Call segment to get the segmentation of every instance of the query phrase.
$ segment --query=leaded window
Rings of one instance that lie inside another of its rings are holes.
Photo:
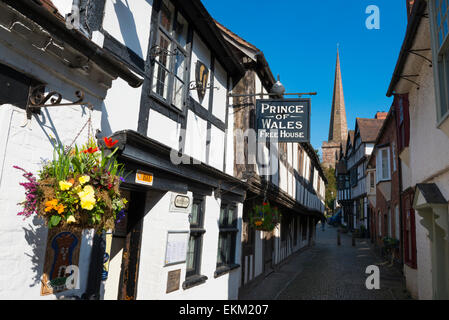
[[[157,53],[155,57],[152,84],[152,92],[164,100],[170,105],[182,110],[185,103],[186,90],[187,60],[188,54],[186,50],[188,23],[182,14],[175,8],[171,2],[167,0],[162,0],[159,16],[159,25],[156,43]]]
[[[235,260],[236,240],[238,232],[237,221],[237,208],[234,204],[222,203],[219,220],[219,236],[217,258],[217,268],[224,266],[231,266],[235,264]]]
[[[449,43],[448,39],[449,27],[448,0],[431,0],[429,3],[432,38],[432,48],[434,60],[435,86],[437,101],[437,118],[438,122],[443,121],[449,113]]]
[[[186,278],[201,274],[200,273],[201,257],[202,247],[202,243],[203,235],[205,231],[203,227],[204,223],[204,212],[205,208],[204,203],[204,197],[198,197],[194,196],[191,212],[189,216],[190,226],[190,235],[187,253],[186,264]]]

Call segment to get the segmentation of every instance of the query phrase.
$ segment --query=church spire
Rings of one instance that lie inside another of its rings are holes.
[[[330,124],[328,141],[331,142],[344,143],[347,138],[348,131],[343,90],[342,79],[340,65],[340,59],[338,45],[337,43],[337,56],[335,76],[333,97],[331,117]]]

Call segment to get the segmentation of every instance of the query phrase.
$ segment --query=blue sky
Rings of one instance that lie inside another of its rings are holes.
[[[328,136],[336,57],[336,46],[339,42],[344,93],[349,130],[354,129],[356,117],[372,118],[377,111],[389,111],[393,98],[387,98],[386,94],[405,34],[407,20],[404,0],[308,0],[279,0],[275,1],[261,0],[201,0],[213,17],[231,30],[263,51],[274,75],[279,74],[287,92],[318,92],[317,96],[312,97],[312,109],[311,142],[316,149],[320,149],[322,142],[327,140]],[[380,30],[368,30],[364,24],[368,16],[365,12],[368,5],[376,5],[380,10]]]

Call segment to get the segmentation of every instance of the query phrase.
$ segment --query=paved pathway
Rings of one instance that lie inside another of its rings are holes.
[[[356,247],[352,247],[352,240],[349,234],[341,234],[341,246],[337,246],[337,229],[327,225],[325,231],[321,231],[321,225],[318,225],[316,245],[299,254],[292,256],[289,261],[242,296],[241,299],[254,300],[274,299],[285,300],[353,300],[357,299],[374,300],[411,299],[405,288],[404,279],[400,271],[393,267],[389,267],[382,258],[376,255],[371,248],[368,239],[356,239]],[[365,281],[368,276],[365,271],[368,265],[379,265],[380,271],[380,290],[368,290],[365,286]]]

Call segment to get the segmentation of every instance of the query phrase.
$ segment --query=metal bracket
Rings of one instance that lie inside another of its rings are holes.
[[[420,57],[424,59],[430,63],[429,67],[432,67],[433,65],[433,64],[432,60],[431,60],[424,56],[416,52],[429,51],[432,49],[412,49],[408,51],[410,53]]]
[[[161,55],[168,56],[175,56],[178,54],[178,50],[176,48],[174,51],[170,51],[164,48],[162,48],[158,45],[155,45],[151,47],[150,52],[150,59],[153,60],[158,56],[163,56]]]
[[[191,81],[189,84],[189,90],[193,90],[202,89],[202,84],[200,81],[199,83],[195,81]],[[219,90],[221,88],[217,87],[212,87],[210,83],[204,88],[204,90],[209,89],[215,89]]]
[[[420,75],[400,75],[399,78],[401,78],[414,84],[417,86],[417,90],[421,89],[420,88],[420,84],[412,80],[408,79],[408,77],[417,77]]]
[[[234,94],[230,93],[229,95],[228,93],[228,97],[248,97],[267,96],[279,96],[279,94],[271,93],[266,93],[248,94]],[[309,92],[307,93],[284,93],[281,95],[293,96],[297,96],[300,98],[304,95],[310,95],[312,96],[317,95],[317,92]]]
[[[62,95],[56,91],[52,91],[45,95],[44,88],[45,90],[45,85],[39,85],[31,89],[31,92],[26,110],[27,119],[30,120],[33,112],[42,108],[52,107],[67,106],[81,105],[85,105],[91,110],[93,110],[93,105],[89,103],[84,101],[85,95],[83,91],[79,90],[75,92],[75,96],[79,99],[75,101],[67,103],[61,103],[62,99]]]

